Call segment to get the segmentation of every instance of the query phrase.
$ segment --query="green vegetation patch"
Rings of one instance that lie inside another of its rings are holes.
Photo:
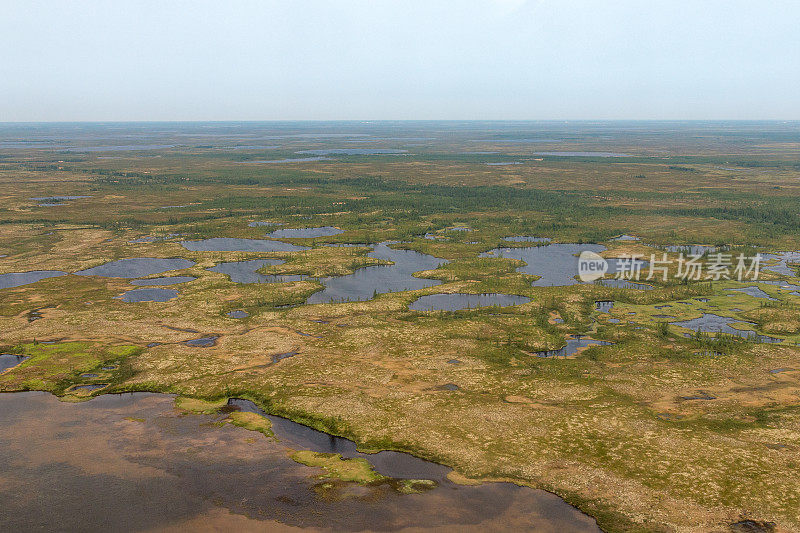
[[[70,391],[71,387],[88,381],[79,375],[86,373],[95,373],[103,376],[103,381],[112,385],[125,379],[129,374],[129,367],[125,363],[126,359],[141,352],[141,348],[134,346],[106,346],[88,342],[75,341],[61,343],[47,344],[36,342],[14,346],[11,352],[29,357],[18,366],[0,376],[0,391],[8,392],[26,390],[38,390],[47,391],[60,396]],[[101,366],[112,364],[117,368],[112,372],[101,372]]]
[[[331,478],[363,484],[385,481],[387,478],[375,472],[371,464],[363,458],[344,459],[340,454],[332,454],[320,453],[307,450],[294,451],[290,456],[294,461],[308,466],[322,468],[326,473],[319,478]]]
[[[248,412],[232,412],[228,418],[232,424],[253,431],[257,431],[265,435],[270,437],[274,436],[272,429],[272,425],[270,420],[256,413]]]
[[[213,414],[219,411],[223,406],[227,405],[227,398],[211,401],[188,397],[180,396],[176,398],[175,403],[176,408],[195,414]]]

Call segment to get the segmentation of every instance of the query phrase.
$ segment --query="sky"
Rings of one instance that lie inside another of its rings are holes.
[[[0,121],[289,120],[412,120],[747,119],[800,120],[800,0],[677,0],[252,0],[107,0],[0,0]]]

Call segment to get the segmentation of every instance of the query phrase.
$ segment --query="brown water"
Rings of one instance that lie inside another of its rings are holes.
[[[224,415],[185,415],[174,410],[171,396],[144,393],[102,396],[85,403],[63,403],[47,393],[27,392],[0,395],[0,531],[183,531],[188,530],[287,531],[295,527],[317,530],[356,531],[394,531],[422,528],[444,531],[599,531],[594,521],[549,493],[502,483],[468,487],[445,482],[436,488],[421,494],[401,494],[385,483],[372,486],[338,483],[325,490],[315,476],[321,471],[295,463],[287,457],[288,447],[283,443],[228,424],[217,425]]]

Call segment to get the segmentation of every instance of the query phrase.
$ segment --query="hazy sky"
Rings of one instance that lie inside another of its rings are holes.
[[[123,120],[418,119],[800,119],[800,0],[671,0],[357,0],[70,1],[0,0],[0,121]]]

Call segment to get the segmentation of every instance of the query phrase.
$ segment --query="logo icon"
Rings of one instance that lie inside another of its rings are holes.
[[[597,253],[590,251],[584,251],[580,253],[578,260],[578,276],[581,281],[588,282],[594,281],[603,277],[608,270],[609,266],[607,261]]]

